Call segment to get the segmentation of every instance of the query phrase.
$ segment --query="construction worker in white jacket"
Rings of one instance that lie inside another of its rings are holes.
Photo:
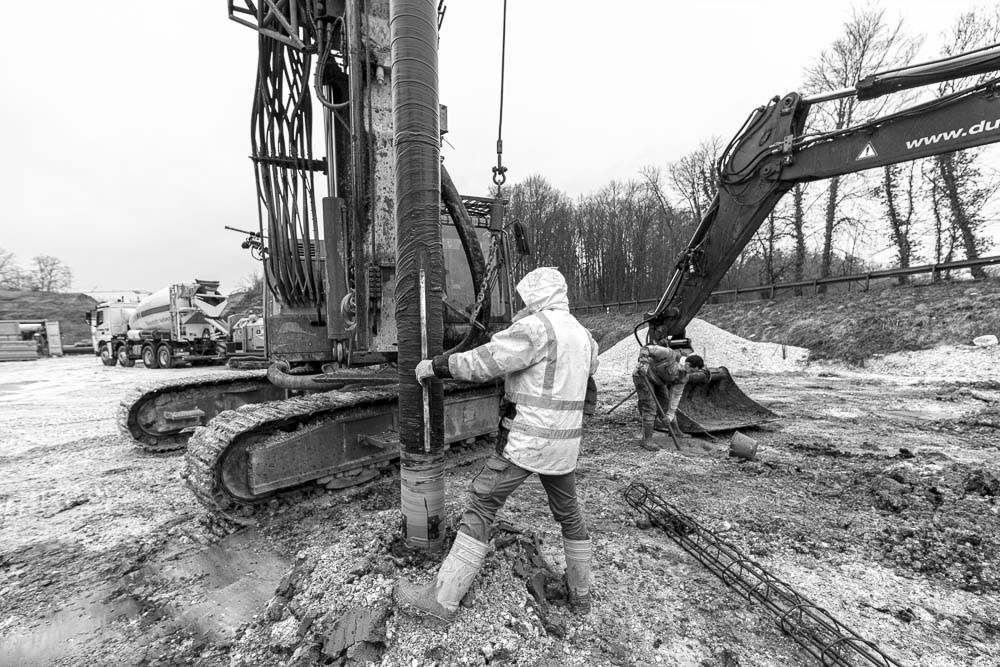
[[[414,371],[421,383],[434,376],[477,382],[505,376],[505,399],[497,450],[470,484],[470,498],[454,543],[434,580],[422,586],[401,578],[396,594],[403,607],[450,621],[487,555],[490,528],[507,499],[532,473],[538,473],[554,517],[561,524],[566,562],[566,580],[571,607],[581,614],[589,611],[591,540],[577,502],[575,478],[588,385],[598,365],[598,346],[590,334],[570,313],[565,279],[557,269],[545,267],[529,272],[515,287],[526,305],[508,328],[493,335],[490,342],[467,352],[444,355],[420,362]]]

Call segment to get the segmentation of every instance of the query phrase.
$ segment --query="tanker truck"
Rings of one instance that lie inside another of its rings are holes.
[[[217,363],[225,360],[229,328],[221,316],[228,300],[218,292],[219,281],[196,280],[192,282],[172,285],[151,294],[135,304],[116,302],[99,303],[95,311],[88,313],[87,319],[91,326],[94,351],[104,365],[131,367],[140,359],[147,368],[171,368],[179,365]]]

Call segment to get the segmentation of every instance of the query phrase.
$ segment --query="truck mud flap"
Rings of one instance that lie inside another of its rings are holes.
[[[708,433],[733,430],[758,425],[778,419],[778,415],[754,401],[741,390],[725,367],[709,368],[707,374],[694,374],[687,383],[677,413],[677,422],[682,432],[689,433]],[[666,425],[657,420],[656,430],[666,430]]]

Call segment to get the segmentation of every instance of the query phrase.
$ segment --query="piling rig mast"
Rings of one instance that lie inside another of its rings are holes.
[[[310,484],[336,489],[369,480],[399,455],[399,421],[396,365],[399,345],[408,333],[398,331],[396,313],[398,291],[393,93],[390,89],[390,0],[228,0],[229,18],[258,32],[257,80],[251,114],[252,153],[258,201],[260,250],[266,281],[265,311],[267,354],[272,363],[267,373],[207,377],[158,387],[126,399],[120,411],[120,425],[149,449],[187,448],[185,475],[188,485],[209,509],[237,519],[250,517],[263,502]],[[446,170],[435,160],[430,182],[441,185],[431,209],[434,243],[440,244],[444,262],[439,349],[467,350],[510,321],[516,258],[528,251],[519,223],[504,224],[503,201],[459,195]],[[496,431],[500,387],[449,382],[443,389],[443,444],[469,441]]]

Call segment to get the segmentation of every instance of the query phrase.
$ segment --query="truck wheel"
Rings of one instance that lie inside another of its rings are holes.
[[[113,354],[109,345],[102,345],[100,348],[100,357],[103,365],[111,367],[116,365],[117,359],[114,354]]]
[[[134,367],[135,364],[135,360],[130,358],[128,352],[128,347],[125,345],[120,345],[117,349],[117,359],[119,364],[123,367]]]
[[[146,367],[154,369],[159,367],[157,360],[157,356],[152,345],[144,345],[142,348],[141,355],[143,363]]]
[[[157,348],[156,355],[156,359],[160,368],[167,369],[172,368],[174,364],[172,353],[168,345],[161,345]]]

